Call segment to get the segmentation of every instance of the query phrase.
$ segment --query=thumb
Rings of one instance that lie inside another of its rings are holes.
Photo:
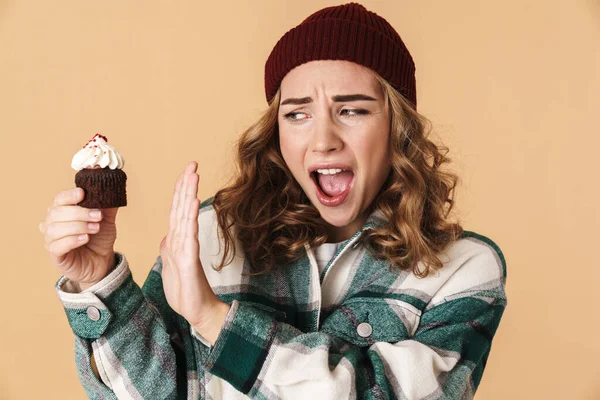
[[[114,222],[116,218],[117,213],[119,209],[120,208],[105,208],[107,209],[102,209],[103,216],[103,220],[105,220],[109,222]]]

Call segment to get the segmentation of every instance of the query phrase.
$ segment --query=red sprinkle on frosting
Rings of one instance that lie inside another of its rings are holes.
[[[90,144],[92,142],[96,142],[96,138],[102,138],[105,142],[109,142],[108,141],[107,137],[102,135],[98,133],[96,133],[93,138],[88,141],[85,146],[81,147],[84,148]],[[96,147],[95,145],[94,147]]]
[[[95,133],[97,134],[93,137],[96,138],[94,137],[99,137],[103,139],[104,141],[108,142],[108,140],[106,136],[100,135],[99,133]]]

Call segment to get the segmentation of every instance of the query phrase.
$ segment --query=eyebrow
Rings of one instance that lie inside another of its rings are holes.
[[[337,95],[332,97],[333,102],[346,102],[363,100],[370,101],[376,101],[378,100],[368,95],[360,94],[354,94],[350,95]],[[304,97],[302,98],[289,98],[285,100],[280,103],[281,106],[285,105],[290,104],[298,105],[311,103],[314,100],[310,97]]]

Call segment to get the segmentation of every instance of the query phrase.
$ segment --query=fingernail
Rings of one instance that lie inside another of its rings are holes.
[[[98,230],[99,228],[99,224],[97,223],[88,223],[88,228],[91,230]]]
[[[83,234],[85,235],[81,235],[76,238],[80,241],[84,241],[87,237],[87,235]]]
[[[80,190],[81,189],[77,188],[73,190],[73,193],[75,196],[79,196],[80,192]]]
[[[91,216],[89,217],[96,219],[101,217],[101,212],[98,210],[92,210],[94,211],[90,211],[89,215]]]

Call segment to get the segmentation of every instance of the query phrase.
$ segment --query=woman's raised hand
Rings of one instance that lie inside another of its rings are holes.
[[[162,273],[163,285],[166,298],[172,309],[182,316],[192,325],[200,327],[209,321],[213,314],[213,309],[221,302],[214,293],[207,280],[199,257],[198,220],[200,202],[197,196],[199,176],[195,173],[198,166],[196,162],[192,161],[186,167],[184,171],[178,178],[173,195],[169,221],[169,232],[162,240],[160,246],[160,252],[162,260]]]
[[[116,228],[115,221],[118,208],[112,208],[100,210],[92,210],[77,205],[84,197],[83,189],[75,188],[58,193],[55,197],[52,205],[48,208],[45,220],[39,224],[39,231],[45,235],[45,248],[49,252],[52,264],[64,275],[71,280],[79,283],[82,289],[90,286],[99,281],[107,275],[114,265],[114,243],[116,239]]]

